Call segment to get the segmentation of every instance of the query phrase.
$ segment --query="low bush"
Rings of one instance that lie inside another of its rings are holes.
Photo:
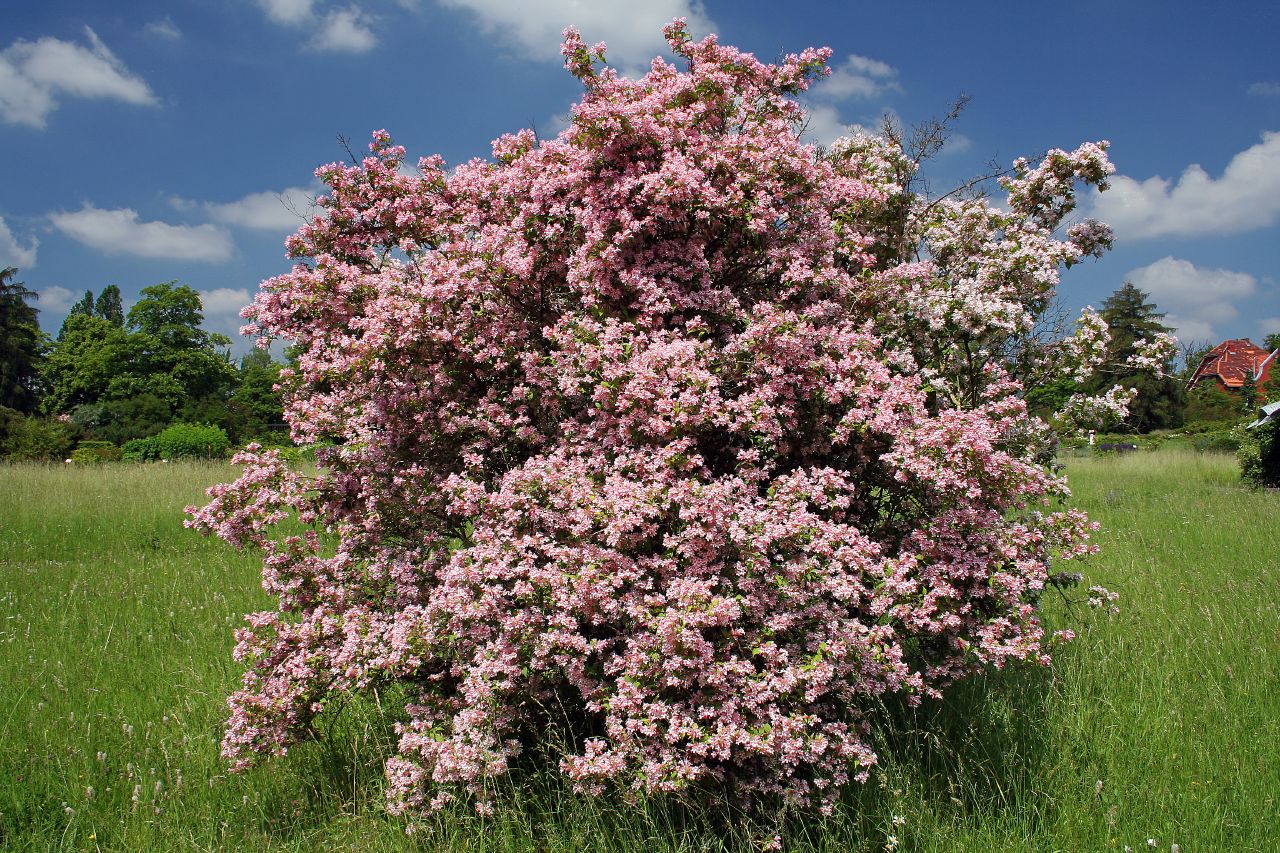
[[[156,461],[162,459],[161,448],[157,436],[133,439],[125,443],[122,447],[122,456],[125,461],[135,461],[139,462]]]
[[[79,464],[93,464],[107,462],[118,461],[122,460],[122,449],[109,441],[89,440],[80,442],[71,455],[72,461]]]
[[[1238,452],[1242,445],[1242,439],[1237,431],[1224,429],[1205,433],[1196,437],[1191,443],[1195,450],[1203,452],[1212,452],[1233,454]]]
[[[1237,457],[1240,463],[1241,477],[1245,482],[1256,487],[1280,487],[1280,421],[1273,420],[1247,432],[1239,442]]]
[[[194,458],[211,459],[224,457],[231,446],[226,432],[220,427],[204,424],[174,423],[150,439],[158,450],[158,458],[167,459]]]
[[[71,427],[59,421],[28,416],[11,409],[0,408],[0,457],[10,461],[37,461],[54,459],[59,460],[64,459],[75,443]]]

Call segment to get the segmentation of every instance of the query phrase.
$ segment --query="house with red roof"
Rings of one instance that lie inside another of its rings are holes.
[[[1188,388],[1193,388],[1202,383],[1212,381],[1223,391],[1238,391],[1246,384],[1246,378],[1251,376],[1256,386],[1260,388],[1269,382],[1278,350],[1269,352],[1246,339],[1228,340],[1216,346],[1204,355],[1188,383]]]

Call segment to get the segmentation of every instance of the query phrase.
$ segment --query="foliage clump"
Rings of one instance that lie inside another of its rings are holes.
[[[1245,432],[1238,444],[1237,457],[1240,465],[1241,475],[1244,482],[1255,487],[1280,487],[1280,420],[1273,419]]]
[[[123,458],[132,461],[147,461],[189,459],[216,459],[225,457],[230,447],[230,441],[225,431],[220,427],[204,424],[175,423],[154,436],[128,441],[123,447]]]
[[[70,456],[71,461],[80,464],[93,464],[119,461],[123,458],[121,448],[109,441],[95,440],[80,441]]]
[[[68,425],[56,420],[29,416],[10,408],[0,406],[0,458],[10,461],[35,461],[52,459],[63,460],[77,443]]]
[[[822,151],[797,139],[803,113],[793,98],[824,72],[829,50],[808,50],[771,66],[709,38],[695,43],[678,21],[665,32],[685,71],[658,59],[639,81],[602,67],[603,50],[566,31],[565,64],[587,89],[567,129],[551,141],[525,131],[496,140],[492,157],[447,170],[439,157],[406,174],[403,150],[378,131],[363,163],[322,167],[324,212],[290,239],[294,271],[266,282],[246,315],[250,331],[294,342],[298,364],[280,374],[295,442],[333,441],[318,452],[319,475],[304,478],[272,451],[250,445],[240,481],[216,487],[190,524],[236,544],[265,548],[264,581],[280,608],[249,616],[235,652],[249,667],[232,705],[223,754],[242,768],[303,738],[316,714],[343,694],[397,682],[407,686],[398,754],[386,766],[393,809],[420,813],[467,791],[483,800],[489,782],[531,746],[565,743],[559,767],[588,792],[615,785],[652,792],[722,791],[823,806],[875,763],[868,710],[884,696],[937,697],[959,678],[1019,661],[1047,663],[1050,640],[1035,613],[1051,560],[1087,553],[1089,520],[1055,507],[1067,486],[1047,468],[1048,428],[1027,413],[1018,377],[1031,373],[1087,379],[1106,350],[1106,323],[1087,314],[1075,336],[1035,347],[1034,329],[1051,302],[1061,269],[1110,246],[1110,229],[1086,220],[1055,237],[1080,184],[1103,186],[1112,170],[1102,142],[1014,164],[1006,213],[977,198],[924,199],[909,188],[916,165],[893,141],[857,135]],[[1086,419],[1122,411],[1132,392],[1114,387],[1097,398],[1074,395],[1067,408]],[[272,526],[292,512],[318,531],[282,538]],[[1165,341],[1140,345],[1139,357],[1163,361]],[[333,531],[337,550],[323,548],[318,529]]]

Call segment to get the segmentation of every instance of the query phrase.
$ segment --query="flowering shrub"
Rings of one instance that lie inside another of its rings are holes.
[[[914,164],[889,141],[857,135],[822,152],[796,138],[803,115],[793,98],[824,72],[829,50],[809,50],[771,66],[710,39],[693,43],[678,20],[665,33],[687,71],[657,59],[642,80],[620,79],[573,30],[566,31],[565,64],[587,89],[568,129],[546,142],[525,131],[495,141],[492,161],[473,160],[449,172],[437,157],[406,173],[403,150],[378,131],[362,164],[322,166],[325,212],[289,239],[294,271],[266,282],[246,315],[249,332],[295,342],[298,368],[282,373],[294,441],[326,441],[314,479],[291,470],[276,451],[249,446],[238,482],[217,487],[189,524],[235,544],[265,548],[264,583],[280,608],[248,617],[235,653],[250,666],[232,704],[223,752],[238,768],[285,750],[334,697],[395,681],[408,685],[398,752],[386,765],[393,811],[422,812],[467,791],[478,797],[524,748],[564,735],[561,769],[587,792],[613,784],[660,793],[703,787],[822,806],[875,763],[866,709],[882,695],[937,696],[960,677],[1015,661],[1048,662],[1047,638],[1034,609],[1051,560],[1088,553],[1088,519],[1053,507],[1067,489],[1044,465],[1048,428],[1028,415],[1017,376],[1028,370],[1069,371],[1106,348],[1084,339],[1028,346],[1063,268],[1109,245],[1111,232],[1095,222],[1054,238],[1080,184],[1103,186],[1112,170],[1101,142],[1015,166],[1006,214],[979,199],[928,201],[908,189]],[[272,525],[292,513],[337,541],[326,551],[317,532],[281,537]],[[1087,317],[1084,337],[1103,335]]]

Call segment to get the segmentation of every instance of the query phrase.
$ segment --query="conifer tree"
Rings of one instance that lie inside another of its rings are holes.
[[[37,295],[14,279],[18,269],[10,267],[0,270],[0,406],[26,413],[34,410],[37,400],[37,381],[42,336],[38,324],[38,311],[27,302]]]
[[[116,327],[120,328],[124,326],[125,319],[120,288],[113,284],[104,288],[94,303],[93,314],[112,323]]]
[[[1109,328],[1111,337],[1108,347],[1108,363],[1116,365],[1131,364],[1139,354],[1138,343],[1159,333],[1169,333],[1173,330],[1161,322],[1165,315],[1149,298],[1148,294],[1130,282],[1126,282],[1104,301],[1101,313]],[[1100,386],[1114,382],[1139,391],[1137,398],[1131,403],[1125,426],[1135,432],[1144,433],[1157,429],[1178,427],[1183,423],[1186,395],[1181,383],[1170,375],[1160,376],[1153,369],[1132,367],[1105,378],[1095,380]],[[1172,373],[1172,364],[1166,364],[1164,374]]]

